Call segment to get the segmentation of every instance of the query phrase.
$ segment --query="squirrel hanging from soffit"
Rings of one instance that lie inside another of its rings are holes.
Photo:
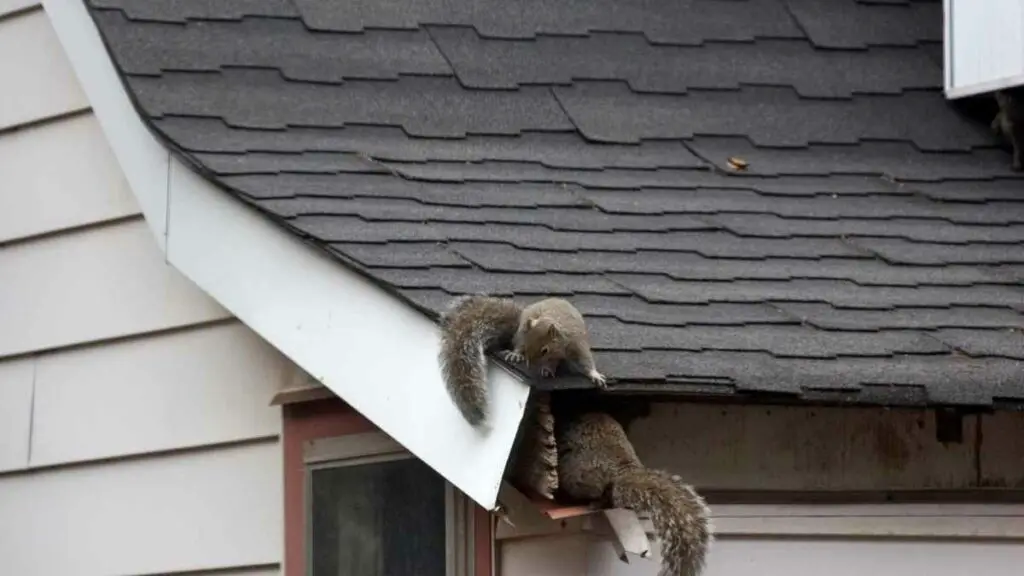
[[[708,506],[693,488],[664,472],[646,468],[640,461],[620,424],[609,415],[596,411],[569,418],[567,423],[557,427],[557,471],[559,488],[568,498],[605,504],[649,514],[661,545],[662,568],[659,576],[698,576],[704,568],[706,554],[713,537]],[[470,424],[477,425],[487,418],[486,352],[497,351],[510,363],[523,362],[544,377],[553,377],[560,363],[566,361],[573,369],[585,375],[601,388],[605,388],[605,377],[596,369],[583,316],[565,299],[550,298],[522,307],[510,299],[472,295],[457,298],[442,317],[440,363],[447,390],[453,401]]]

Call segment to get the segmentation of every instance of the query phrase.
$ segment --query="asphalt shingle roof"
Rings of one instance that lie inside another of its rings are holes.
[[[786,400],[921,404],[979,404],[1024,400],[1024,184],[983,123],[958,113],[941,94],[941,2],[910,0],[562,0],[221,0],[89,0],[91,12],[142,115],[169,145],[229,191],[425,311],[437,314],[454,294],[484,292],[529,300],[546,295],[569,296],[587,316],[599,365],[617,391],[766,394]],[[732,168],[729,157],[746,160],[747,170]]]

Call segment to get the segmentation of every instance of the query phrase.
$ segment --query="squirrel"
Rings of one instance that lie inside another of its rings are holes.
[[[1010,143],[1013,153],[1012,167],[1014,171],[1021,171],[1024,167],[1024,102],[1021,88],[1016,87],[995,91],[994,96],[1000,110],[991,123],[991,129],[996,136],[1002,135]]]
[[[698,576],[704,569],[706,555],[713,540],[713,530],[708,506],[692,487],[666,472],[646,468],[639,459],[622,426],[611,416],[602,412],[587,412],[560,426],[558,442],[558,471],[560,491],[572,499],[602,503],[618,508],[627,508],[650,515],[661,546],[662,566],[658,576]]]
[[[547,298],[523,307],[510,299],[481,295],[470,295],[456,298],[441,319],[441,346],[439,358],[443,378],[450,396],[470,425],[478,425],[487,418],[486,353],[498,350],[504,361],[513,364],[525,362],[527,367],[539,370],[541,377],[552,378],[563,360],[602,388],[606,388],[606,378],[597,370],[589,342],[589,336],[582,315],[572,304],[562,298]]]

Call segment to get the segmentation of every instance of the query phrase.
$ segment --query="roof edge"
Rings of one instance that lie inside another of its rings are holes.
[[[468,425],[447,395],[437,362],[439,335],[437,323],[362,276],[286,231],[183,164],[148,128],[137,113],[83,0],[43,0],[43,5],[69,60],[166,260],[263,338],[484,508],[494,509],[503,474],[525,407],[530,388],[513,374],[492,361],[490,370],[492,414],[488,430],[479,430]]]

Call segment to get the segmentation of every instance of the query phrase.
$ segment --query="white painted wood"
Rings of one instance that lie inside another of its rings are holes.
[[[82,0],[46,0],[43,5],[63,48],[61,57],[69,61],[81,86],[100,123],[117,160],[156,239],[161,252],[166,248],[167,188],[169,153],[146,128],[129,99]]]
[[[0,206],[0,242],[121,218],[139,213],[138,206],[95,118],[90,113],[28,129],[0,135]]]
[[[492,509],[529,391],[527,386],[493,364],[490,369],[492,418],[490,430],[481,431],[468,425],[450,399],[441,380],[437,357],[439,338],[437,325],[367,280],[311,248],[210,184],[179,162],[172,160],[167,254],[170,262],[219,300],[229,310],[403,446],[485,508]]]
[[[628,561],[627,553],[645,558],[650,555],[650,543],[645,532],[644,526],[640,522],[635,512],[624,509],[610,509],[602,511],[602,515],[615,537],[612,544],[617,556],[624,561]]]
[[[268,405],[277,388],[292,375],[291,363],[241,323],[207,327],[41,356],[37,367],[31,466],[42,466],[277,436],[280,431],[280,409]]]
[[[26,9],[31,7],[38,6],[39,4],[38,0],[0,0],[0,16],[2,16]]]
[[[29,358],[4,362],[0,362],[0,472],[26,468],[28,457],[31,419],[34,367],[34,360]]]
[[[230,317],[225,310],[164,261],[142,219],[0,248],[0,265],[4,278],[0,285],[0,357],[16,354],[183,326]]]
[[[944,445],[936,440],[934,415],[928,411],[888,410],[873,408],[818,408],[708,405],[659,403],[652,406],[651,415],[631,423],[628,433],[641,459],[649,466],[667,469],[703,489],[782,490],[874,490],[976,487],[977,481],[975,443],[977,419],[964,418],[964,443]],[[1007,464],[1024,472],[1024,447],[1020,447],[1015,460]]]
[[[37,10],[0,20],[0,87],[0,130],[87,108],[88,103],[76,80],[66,57],[43,10]]]
[[[930,576],[962,576],[972,574],[1010,575],[1019,573],[1024,557],[1024,542],[946,541],[910,540],[730,538],[716,541],[711,549],[703,576],[823,576],[902,576],[914,574],[926,574]],[[587,569],[573,574],[592,576],[656,576],[661,560],[637,561],[627,565],[619,562],[607,542],[597,542],[588,552]]]
[[[1016,85],[1024,84],[1024,3],[1020,0],[987,0],[980,2],[973,0],[946,0],[944,4],[946,27],[944,40],[947,47],[945,63],[947,97],[956,98]]]
[[[48,470],[37,473],[0,477],[0,574],[24,576],[87,576],[121,574],[155,574],[279,563],[282,556],[282,471],[280,447],[275,441],[214,450]]]

